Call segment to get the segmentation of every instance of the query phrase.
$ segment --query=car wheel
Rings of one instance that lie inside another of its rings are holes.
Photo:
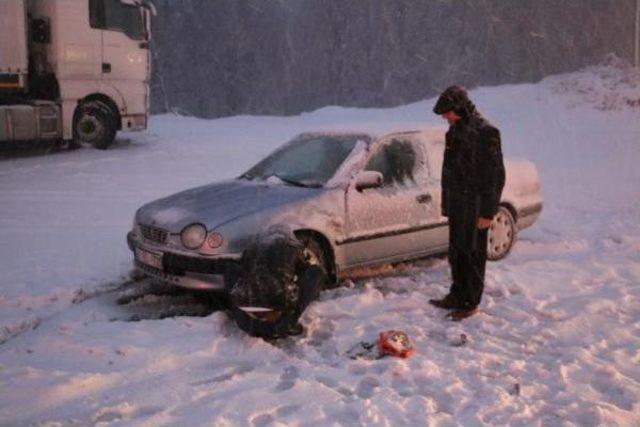
[[[74,113],[73,124],[73,139],[72,144],[76,147],[91,147],[99,149],[107,149],[114,142],[117,129],[116,116],[108,105],[100,101],[89,101],[80,104],[76,109]]]
[[[288,313],[284,313],[273,310],[261,310],[257,307],[253,309],[245,307],[240,307],[234,304],[231,307],[231,315],[238,327],[251,336],[272,339],[301,334],[302,329],[298,321],[301,315],[309,304],[318,298],[319,292],[322,282],[327,279],[323,272],[318,266],[312,266],[305,271],[300,277],[300,281],[297,285],[298,291],[298,301],[293,311]]]
[[[516,239],[516,230],[515,221],[513,216],[508,208],[504,206],[500,206],[498,211],[493,220],[488,232],[487,241],[487,256],[488,260],[495,261],[502,259],[509,253]]]
[[[301,328],[297,320],[308,305],[317,298],[326,276],[323,267],[307,263],[304,256],[304,246],[299,243],[280,240],[266,245],[260,244],[248,249],[243,260],[243,267],[239,278],[231,292],[231,305],[230,314],[240,328],[252,336],[267,338],[276,338],[301,333]]]

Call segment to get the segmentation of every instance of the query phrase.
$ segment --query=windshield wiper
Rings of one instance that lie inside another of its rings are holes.
[[[288,184],[299,187],[310,188],[319,188],[323,185],[322,184],[314,182],[309,182],[307,183],[298,181],[278,175],[279,174],[273,174],[273,176],[275,176],[282,181]]]

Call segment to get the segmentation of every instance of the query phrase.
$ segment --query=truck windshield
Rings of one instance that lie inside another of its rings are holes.
[[[92,27],[102,29],[122,32],[132,39],[137,40],[143,40],[147,39],[142,10],[139,6],[124,3],[119,0],[90,0],[90,19]]]
[[[331,178],[353,149],[358,141],[364,136],[354,135],[303,135],[296,138],[264,159],[240,177],[247,179],[261,179],[265,180],[271,177],[275,177],[286,183],[312,187],[322,186]]]

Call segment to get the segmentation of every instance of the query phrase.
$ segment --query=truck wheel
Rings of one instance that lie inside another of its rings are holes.
[[[494,218],[488,232],[487,241],[487,259],[491,261],[497,261],[507,256],[513,245],[516,239],[516,227],[514,217],[506,206],[500,206],[498,211]]]
[[[91,147],[99,149],[107,149],[114,141],[117,130],[116,117],[110,107],[101,101],[94,100],[82,103],[77,107],[74,113],[73,126],[73,145],[76,147]]]

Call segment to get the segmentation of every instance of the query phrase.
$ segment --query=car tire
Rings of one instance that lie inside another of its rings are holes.
[[[108,105],[97,100],[82,103],[75,109],[73,120],[73,139],[71,143],[73,148],[86,147],[92,147],[98,149],[107,149],[113,144],[117,131],[116,115]]]
[[[322,281],[326,281],[326,277],[321,269],[315,265],[307,269],[300,277],[303,285],[299,287],[299,299],[295,311],[290,314],[280,316],[277,320],[269,321],[258,318],[244,311],[234,304],[231,305],[231,315],[238,327],[251,336],[269,339],[283,338],[288,336],[301,334],[302,329],[298,321],[301,315],[309,304],[318,298],[319,293]]]
[[[514,218],[510,210],[505,206],[500,206],[496,214],[488,231],[487,242],[487,259],[491,261],[496,261],[506,257],[515,243],[517,231]]]
[[[324,269],[318,265],[312,265],[306,262],[303,255],[304,246],[297,243],[296,248],[295,263],[288,260],[274,269],[272,264],[269,271],[278,271],[279,277],[270,283],[283,287],[271,293],[281,293],[284,297],[283,306],[288,308],[279,313],[275,319],[267,319],[256,314],[246,311],[247,301],[247,295],[265,291],[265,289],[250,289],[254,283],[264,280],[259,268],[254,267],[255,263],[250,259],[244,261],[245,266],[234,288],[231,292],[231,301],[230,314],[240,329],[252,336],[270,339],[299,334],[303,330],[297,321],[309,304],[318,298],[319,293],[327,279]],[[276,258],[281,251],[280,245],[288,245],[289,243],[278,242],[274,245],[266,246],[260,246],[258,250],[253,250],[249,252],[253,257],[260,258],[259,262],[269,258]],[[261,301],[258,306],[268,305]],[[257,300],[263,299],[258,295]]]

